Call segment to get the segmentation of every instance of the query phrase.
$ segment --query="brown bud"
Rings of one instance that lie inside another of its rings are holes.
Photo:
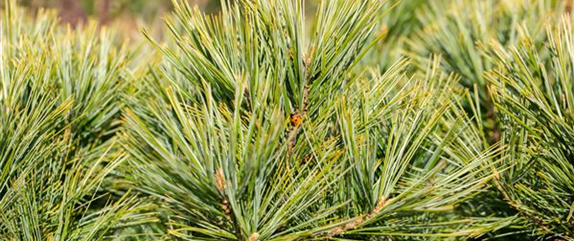
[[[223,170],[222,168],[219,168],[216,172],[215,178],[216,182],[217,189],[221,192],[224,192],[225,186],[225,179],[224,175]]]
[[[248,241],[259,241],[259,237],[260,235],[256,232],[254,233],[249,237]]]

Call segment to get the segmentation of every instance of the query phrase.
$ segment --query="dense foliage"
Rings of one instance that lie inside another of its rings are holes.
[[[218,13],[205,13],[183,1],[173,1],[174,12],[166,17],[164,33],[158,38],[144,30],[141,38],[128,39],[120,24],[107,28],[92,22],[74,27],[60,24],[55,12],[42,10],[31,15],[8,0],[1,14],[0,45],[0,240],[504,240],[574,240],[574,30],[568,2],[548,0],[439,0],[435,1],[325,0],[310,4],[302,0],[221,1]]]

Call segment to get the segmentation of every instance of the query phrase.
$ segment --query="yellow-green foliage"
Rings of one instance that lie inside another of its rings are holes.
[[[102,27],[92,20],[73,28],[60,22],[53,11],[26,12],[9,0],[1,14],[0,53],[0,240],[480,240],[574,240],[574,139],[573,120],[574,35],[567,2],[523,0],[442,0],[432,1],[328,0],[307,2],[302,0],[227,0],[211,15],[183,1],[173,1],[173,13],[167,16],[163,30],[133,37],[121,22]]]

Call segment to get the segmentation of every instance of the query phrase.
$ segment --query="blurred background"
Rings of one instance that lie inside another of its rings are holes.
[[[70,24],[73,26],[80,24],[92,19],[98,21],[102,25],[116,25],[126,37],[133,38],[137,38],[141,37],[141,30],[146,29],[153,36],[162,39],[165,33],[163,28],[164,24],[164,16],[172,11],[172,0],[6,0],[8,1],[14,1],[20,6],[24,8],[31,16],[39,9],[53,9],[57,10],[63,24]],[[220,0],[186,0],[193,6],[197,6],[204,11],[209,13],[213,13],[219,11]],[[315,12],[319,0],[305,0],[306,10],[307,16]],[[4,7],[6,1],[0,0],[0,8]],[[394,2],[398,0],[390,0]]]
[[[33,10],[41,8],[52,8],[58,10],[63,22],[75,25],[90,18],[96,19],[105,24],[118,20],[125,24],[141,22],[152,23],[157,21],[166,12],[171,11],[171,0],[15,0],[21,5]],[[216,11],[220,0],[188,0],[191,4],[199,6],[206,11]]]
[[[99,22],[100,26],[113,25],[119,28],[122,35],[128,39],[141,39],[141,30],[145,29],[158,40],[163,39],[165,33],[163,28],[164,24],[165,16],[172,11],[172,0],[6,0],[15,2],[22,7],[32,16],[36,13],[38,9],[56,9],[61,19],[61,23],[76,26],[91,20]],[[199,7],[206,12],[217,12],[219,8],[219,0],[186,0],[191,4]],[[0,9],[4,7],[6,1],[0,0]]]

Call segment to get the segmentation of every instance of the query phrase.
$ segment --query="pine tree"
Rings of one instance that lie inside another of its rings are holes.
[[[497,67],[487,74],[487,79],[494,85],[493,90],[497,110],[503,123],[503,141],[508,148],[505,152],[505,164],[509,169],[501,172],[495,180],[498,187],[503,194],[505,201],[517,211],[517,215],[524,223],[523,230],[547,239],[560,240],[574,240],[574,159],[572,146],[574,133],[572,129],[573,119],[574,88],[572,82],[574,57],[572,20],[566,16],[559,25],[549,27],[546,43],[542,49],[537,48],[533,38],[524,38],[517,47],[505,49],[498,43],[494,43],[490,56]]]
[[[132,215],[144,206],[138,207],[139,200],[121,193],[118,200],[112,200],[112,188],[106,185],[105,177],[113,171],[125,157],[115,144],[114,132],[118,127],[120,104],[117,92],[124,87],[125,66],[129,55],[125,48],[118,48],[113,34],[106,30],[98,31],[93,23],[82,30],[65,29],[59,26],[54,12],[41,12],[33,19],[26,17],[24,13],[8,2],[2,21],[0,43],[0,240],[103,240],[120,225],[129,225]]]
[[[508,0],[504,1],[492,0],[448,1],[435,1],[429,6],[428,11],[422,11],[419,18],[425,25],[421,31],[416,32],[409,45],[409,56],[417,61],[424,69],[432,54],[441,54],[445,71],[455,73],[461,77],[460,83],[465,87],[477,93],[479,98],[478,115],[482,120],[485,137],[491,145],[500,139],[500,125],[496,119],[487,81],[484,76],[485,72],[492,68],[492,63],[484,54],[484,47],[494,40],[507,47],[514,46],[527,33],[538,43],[543,42],[545,26],[558,20],[560,16],[565,10],[564,1],[542,0]]]
[[[148,78],[147,90],[136,103],[126,110],[125,136],[126,150],[130,153],[127,177],[143,192],[155,197],[160,204],[166,227],[166,238],[201,240],[282,240],[399,238],[419,240],[480,236],[500,220],[457,216],[457,205],[482,191],[491,177],[497,147],[483,148],[478,129],[461,108],[459,94],[463,91],[453,84],[457,79],[438,70],[439,59],[430,64],[426,75],[408,75],[409,61],[401,60],[383,74],[355,68],[366,52],[377,41],[377,16],[390,6],[379,1],[340,1],[321,2],[317,12],[317,23],[307,39],[302,1],[223,2],[220,15],[206,15],[182,2],[175,2],[175,16],[167,21],[174,44],[167,46],[156,45],[165,60],[158,71],[152,70]]]
[[[574,116],[573,112],[574,42],[570,3],[556,0],[448,0],[426,1],[335,0],[315,1],[293,0],[222,0],[216,13],[207,13],[183,0],[175,0],[162,33],[144,31],[140,39],[127,40],[122,27],[101,27],[93,21],[73,27],[63,24],[52,10],[27,13],[5,0],[0,27],[0,240],[403,240],[529,240],[574,241]]]

